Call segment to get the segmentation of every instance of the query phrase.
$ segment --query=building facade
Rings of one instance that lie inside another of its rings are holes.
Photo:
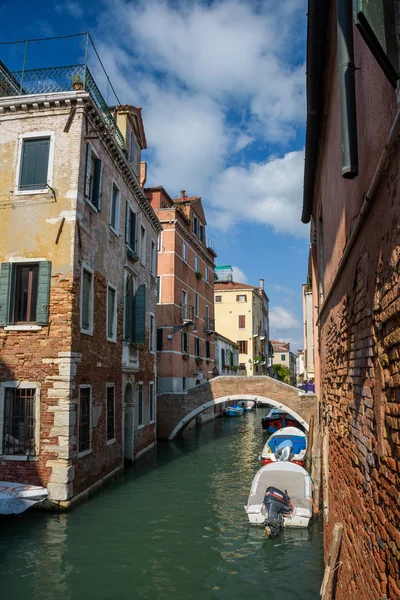
[[[234,340],[238,346],[239,358],[239,374],[248,376],[269,374],[271,353],[269,338],[268,298],[264,290],[264,280],[260,280],[260,286],[257,287],[232,281],[228,273],[226,280],[222,280],[221,275],[215,285],[215,319],[218,332],[229,339]]]
[[[157,279],[158,283],[157,316],[158,393],[181,393],[211,378],[213,374],[215,350],[214,345],[214,260],[216,255],[211,243],[206,236],[206,221],[200,197],[188,197],[183,190],[181,197],[172,199],[162,187],[145,188],[146,194],[163,228],[159,241]]]
[[[304,351],[305,350],[300,349],[299,349],[296,356],[296,377],[297,385],[302,384],[305,380],[306,379],[305,374]]]
[[[290,383],[294,385],[296,382],[296,356],[290,349],[290,343],[273,340],[271,342],[273,349],[273,365],[281,365],[289,369],[290,373]]]
[[[215,375],[237,375],[239,370],[239,349],[237,344],[231,340],[216,332],[215,335]]]
[[[400,344],[399,230],[400,214],[399,181],[400,175],[398,81],[399,23],[396,2],[361,1],[351,2],[321,2],[309,0],[307,55],[307,125],[303,217],[303,223],[311,222],[312,280],[314,319],[315,376],[323,429],[323,489],[325,558],[328,557],[334,523],[344,525],[339,562],[336,566],[334,587],[336,600],[352,598],[396,600],[400,597],[399,536],[400,379],[399,366]]]
[[[140,152],[146,145],[140,110],[126,106],[110,110],[98,107],[97,87],[79,91],[70,90],[70,78],[66,76],[64,91],[38,93],[37,80],[34,94],[29,92],[29,77],[25,78],[23,95],[8,95],[11,88],[3,85],[0,100],[1,150],[0,179],[1,227],[0,244],[0,338],[1,344],[0,375],[0,479],[42,485],[49,489],[49,501],[66,506],[123,469],[124,458],[132,459],[155,443],[156,412],[155,389],[156,367],[154,314],[156,306],[156,259],[151,252],[161,227],[140,185]],[[3,69],[0,79],[7,81],[7,71]]]
[[[314,316],[312,287],[311,284],[303,284],[302,289],[303,324],[304,354],[304,380],[310,381],[314,381],[315,376],[314,367],[314,324],[313,320]]]

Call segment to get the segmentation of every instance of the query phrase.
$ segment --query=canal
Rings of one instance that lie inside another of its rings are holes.
[[[64,600],[159,599],[190,600],[211,599],[226,600],[239,599],[314,600],[318,599],[323,570],[322,527],[315,519],[306,531],[287,530],[276,539],[265,539],[262,528],[249,527],[243,506],[247,499],[252,478],[259,465],[257,458],[265,440],[260,421],[265,408],[239,418],[229,419],[223,418],[189,431],[178,441],[160,444],[120,479],[87,502],[69,513],[57,514],[32,511],[0,521],[0,581],[1,597],[16,600]]]

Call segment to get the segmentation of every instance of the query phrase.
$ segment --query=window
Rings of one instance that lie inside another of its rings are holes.
[[[38,390],[31,383],[32,387],[23,387],[17,382],[12,382],[16,387],[4,387],[3,422],[3,433],[2,454],[10,456],[19,456],[24,457],[36,455],[35,440],[36,391]]]
[[[205,281],[208,282],[209,282],[209,271],[208,267],[205,267]]]
[[[140,151],[135,135],[131,130],[130,135],[130,143],[129,160],[136,175],[139,176],[140,168]]]
[[[184,306],[188,304],[188,297],[187,292],[186,290],[182,290],[182,306]]]
[[[210,341],[208,340],[206,340],[206,358],[210,358],[211,354],[210,356]]]
[[[281,361],[285,361],[286,357],[285,358],[285,354],[281,354]]]
[[[187,253],[188,247],[186,243],[184,242],[182,242],[182,257],[185,262],[187,262]]]
[[[236,297],[236,301],[239,302],[247,302],[247,295],[237,295]]]
[[[217,303],[221,303],[222,301],[222,296],[220,295],[216,296],[215,297],[215,302]]]
[[[138,387],[138,425],[139,427],[144,425],[143,404],[144,404],[143,391],[143,384],[139,382]]]
[[[98,157],[92,145],[88,142],[87,147],[86,164],[85,187],[85,197],[99,212],[101,208],[102,192],[102,177],[103,171],[102,166],[102,162]]]
[[[144,266],[146,262],[146,233],[145,229],[143,225],[141,225],[140,232],[141,232],[140,237],[141,244],[140,249],[140,259]]]
[[[117,295],[116,288],[110,284],[107,287],[107,340],[116,342],[117,309],[116,297]]]
[[[78,430],[78,445],[79,453],[85,452],[91,448],[91,428],[90,424],[91,418],[91,385],[80,386],[79,399]]]
[[[36,132],[33,134],[24,134],[20,136],[21,141],[20,150],[17,189],[17,193],[44,193],[48,191],[48,184],[51,185],[51,168],[52,157],[50,157],[53,145],[52,133],[48,132],[44,132],[45,135],[40,135]]]
[[[200,356],[200,339],[199,337],[195,337],[195,354],[196,356]]]
[[[157,351],[160,352],[163,350],[163,331],[165,331],[161,328],[157,328]]]
[[[237,341],[237,344],[239,348],[239,354],[247,354],[247,340],[240,340],[242,341]]]
[[[157,276],[157,303],[160,303],[161,301],[161,277],[159,276]]]
[[[154,382],[150,382],[149,385],[149,393],[150,413],[150,423],[154,423],[155,421],[155,401],[154,386]]]
[[[199,272],[199,259],[197,255],[195,255],[195,272]]]
[[[93,271],[85,265],[82,269],[81,284],[81,332],[89,334],[93,334]]]
[[[182,338],[181,337],[182,347],[182,353],[187,354],[188,354],[188,333],[186,332],[181,332]]]
[[[120,202],[120,192],[117,186],[113,182],[111,194],[110,211],[110,226],[113,231],[118,234],[119,230],[119,224]]]
[[[226,365],[225,349],[223,347],[221,350],[221,368],[224,369]]]
[[[182,390],[185,391],[186,391],[187,387],[187,379],[188,378],[184,377],[182,379]]]
[[[155,318],[153,314],[150,314],[150,318],[149,345],[149,349],[151,353],[154,353],[155,347]]]
[[[244,315],[239,315],[238,318],[238,328],[241,329],[245,329],[246,327],[246,316]]]
[[[205,231],[204,227],[201,223],[199,226],[199,237],[201,242],[204,243],[205,239],[204,231]]]
[[[156,275],[156,265],[157,261],[156,244],[152,239],[151,244],[151,273],[152,275]]]
[[[108,442],[115,441],[115,384],[107,384],[106,393],[107,393],[106,402],[107,400],[106,423],[106,441]]]
[[[130,207],[128,202],[126,202],[126,222],[125,239],[126,243],[132,251],[136,253],[137,244],[136,241],[136,225],[137,221],[136,214]]]
[[[197,236],[198,236],[199,230],[199,223],[198,219],[194,214],[193,216],[192,227],[193,233]]]
[[[157,242],[157,251],[160,252],[162,251],[162,232],[158,235]]]
[[[245,372],[246,368],[246,367],[245,363],[240,363],[240,370],[244,370]]]
[[[51,273],[51,262],[41,261],[37,263],[32,262],[26,263],[2,263],[0,273],[0,325],[25,324],[44,325],[48,323]]]
[[[199,316],[199,295],[196,291],[195,293],[195,305],[194,310],[196,318],[197,317]]]

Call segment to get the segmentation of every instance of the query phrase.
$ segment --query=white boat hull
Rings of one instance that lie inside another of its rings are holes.
[[[295,506],[293,515],[284,516],[283,525],[284,527],[293,528],[307,528],[310,520],[312,516],[311,512],[306,509],[302,509]],[[264,525],[265,520],[266,516],[264,504],[257,512],[248,511],[246,506],[244,507],[246,511],[250,524],[259,525]]]
[[[6,515],[13,514],[19,514],[25,511],[34,505],[45,500],[49,493],[47,489],[39,486],[32,486],[25,484],[1,481],[0,484],[0,514]]]

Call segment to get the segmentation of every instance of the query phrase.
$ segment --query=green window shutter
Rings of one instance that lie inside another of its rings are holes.
[[[134,337],[133,326],[134,302],[135,301],[133,293],[133,285],[132,278],[128,277],[126,281],[125,300],[125,310],[124,337],[124,341],[129,343],[133,341]]]
[[[399,75],[398,51],[395,25],[394,4],[394,0],[354,0],[354,15],[355,23],[361,34],[391,83],[395,87]]]
[[[38,264],[38,283],[37,306],[37,314],[36,321],[38,325],[47,325],[49,320],[49,305],[50,293],[51,271],[51,267],[52,263],[49,261],[40,261]]]
[[[91,158],[92,148],[90,143],[87,143],[86,152],[86,156],[85,177],[85,197],[89,199],[90,197],[90,191],[91,169]]]
[[[19,190],[29,190],[42,189],[46,187],[47,181],[49,154],[50,138],[42,138],[38,139],[23,139],[22,155]]]
[[[100,211],[101,210],[102,196],[102,180],[103,174],[102,161],[96,158],[95,161],[94,173],[93,190],[93,198],[92,202],[95,207]]]
[[[132,250],[136,251],[137,246],[136,235],[136,213],[132,211],[130,215],[130,244],[129,244]]]
[[[127,200],[126,203],[126,208],[125,231],[125,243],[129,244],[129,204]]]
[[[135,301],[135,312],[134,319],[135,323],[134,327],[135,331],[135,343],[145,343],[145,325],[146,303],[146,287],[144,283],[136,290]]]
[[[10,292],[11,270],[12,265],[9,263],[1,263],[0,278],[0,325],[3,326],[7,325],[9,323],[10,301]]]

